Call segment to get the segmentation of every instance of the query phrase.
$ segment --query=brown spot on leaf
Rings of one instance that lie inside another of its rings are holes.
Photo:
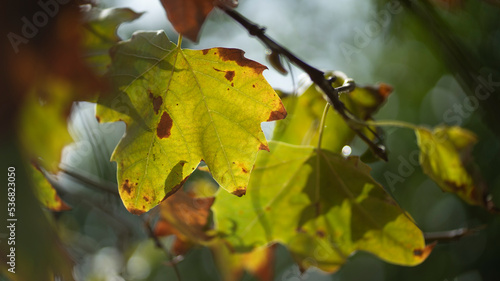
[[[231,86],[234,87],[234,83],[231,83]]]
[[[122,190],[123,190],[129,194],[130,196],[131,192],[131,188],[132,190],[131,184],[130,184],[128,179],[126,179],[122,185]]]
[[[163,100],[161,96],[155,97],[154,98],[154,94],[149,90],[148,89],[149,94],[149,98],[152,100],[153,104],[153,108],[155,112],[155,114],[159,114],[158,113],[163,102]]]
[[[206,55],[209,51],[209,49],[206,49],[202,50],[203,55]]]
[[[414,249],[413,254],[422,260],[428,257],[437,243],[437,241],[436,241],[432,243],[428,245],[427,245],[422,249]]]
[[[317,230],[316,233],[317,236],[321,238],[324,238],[326,235],[324,231],[322,230]]]
[[[387,98],[393,91],[393,87],[391,85],[383,83],[381,83],[380,82],[378,91],[380,95],[384,98]]]
[[[284,107],[280,101],[280,108],[277,110],[271,112],[267,121],[272,121],[284,119],[286,117],[287,113]]]
[[[158,124],[157,131],[157,135],[160,139],[164,138],[168,138],[171,134],[171,130],[173,123],[172,119],[171,118],[167,112],[163,112],[159,123]]]
[[[147,202],[149,202],[149,198],[145,196],[143,196],[143,199]]]
[[[262,143],[259,145],[259,150],[265,150],[269,152],[270,151],[268,145],[266,145]]]
[[[449,181],[445,181],[445,184],[449,187],[455,192],[457,192],[465,190],[467,186],[464,184],[458,184],[455,182]]]
[[[296,232],[299,233],[306,233],[306,232],[303,228],[299,226],[299,227],[296,228]]]
[[[217,48],[219,53],[220,58],[225,61],[232,61],[236,62],[239,66],[248,67],[252,68],[256,73],[262,73],[267,67],[257,62],[248,59],[244,57],[244,51],[238,49],[226,48]]]
[[[233,71],[226,71],[225,78],[229,81],[233,81],[234,75],[235,77],[235,72]]]
[[[129,211],[129,212],[136,215],[140,215],[144,213],[144,211],[139,209],[131,208],[127,210]]]
[[[231,193],[237,196],[240,197],[246,194],[246,188],[244,187],[239,187],[234,191]]]
[[[256,87],[254,83],[252,86],[254,89]]]

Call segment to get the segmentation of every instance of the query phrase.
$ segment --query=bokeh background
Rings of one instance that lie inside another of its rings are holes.
[[[480,139],[472,152],[492,195],[493,202],[500,206],[500,108],[500,3],[496,1],[467,0],[399,1],[363,0],[240,0],[238,11],[251,20],[267,28],[268,34],[308,63],[323,70],[341,70],[360,84],[388,83],[395,88],[386,104],[375,117],[380,120],[399,120],[431,127],[441,124],[459,125],[474,131]],[[83,102],[74,105],[69,124],[74,143],[64,149],[62,164],[65,172],[60,174],[59,183],[63,197],[74,209],[54,215],[60,237],[76,260],[75,277],[79,280],[176,280],[172,267],[167,264],[165,254],[156,247],[145,231],[142,219],[128,213],[112,191],[116,189],[116,166],[108,161],[114,148],[126,129],[123,124],[98,124],[95,119],[95,105]],[[415,160],[418,149],[413,130],[385,127],[385,138],[389,153],[389,161],[372,163],[372,174],[413,218],[425,233],[465,228],[478,230],[457,240],[439,243],[426,261],[417,267],[403,267],[388,264],[367,253],[357,252],[336,274],[326,274],[313,269],[301,274],[284,248],[278,248],[275,280],[284,281],[313,280],[404,280],[469,281],[500,280],[500,216],[466,204],[453,194],[445,193],[423,173]],[[244,49],[247,57],[267,65],[265,47],[236,23],[219,11],[214,11],[204,26],[198,44],[183,39],[183,48],[230,47]],[[168,22],[160,1],[105,0],[99,2],[102,7],[129,7],[144,14],[139,20],[121,25],[117,33],[126,40],[137,30],[165,30],[172,41],[176,41],[177,35]],[[183,280],[220,280],[210,251],[199,247],[189,253],[177,264]],[[288,92],[296,91],[302,76],[301,70],[292,66],[287,77],[270,68],[263,73],[273,87]],[[361,154],[366,147],[359,140],[353,144],[353,154]],[[477,87],[482,87],[487,98],[474,103]],[[262,125],[269,136],[272,125]],[[242,280],[254,280],[249,274]],[[171,237],[162,241],[169,245]],[[391,175],[398,175],[396,182]]]

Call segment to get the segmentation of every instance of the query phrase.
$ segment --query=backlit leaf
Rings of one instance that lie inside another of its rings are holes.
[[[286,119],[278,122],[274,131],[273,140],[281,141],[292,144],[301,145],[316,145],[318,141],[320,121],[326,102],[320,90],[313,83],[305,88],[304,92],[297,95],[291,95],[283,98],[283,102],[289,114]],[[361,120],[369,120],[372,116],[382,105],[392,90],[391,87],[385,84],[381,84],[376,86],[358,87],[351,93],[341,95],[340,99],[346,106],[349,110]],[[325,121],[325,128],[321,148],[340,153],[342,148],[354,139],[355,134],[336,111],[330,110]],[[333,86],[338,86],[342,85],[343,81],[337,81]],[[366,133],[369,137],[372,134],[367,131]]]
[[[487,206],[485,188],[479,174],[474,167],[471,152],[473,146],[477,141],[477,137],[471,132],[465,129],[455,126],[451,127],[442,126],[434,129],[432,132],[425,128],[421,127],[416,130],[417,140],[420,150],[420,156],[419,160],[424,172],[440,186],[444,191],[456,193],[461,198],[469,204]]]
[[[227,191],[240,196],[244,194],[257,153],[261,149],[268,150],[267,143],[260,126],[261,122],[285,118],[286,112],[279,98],[262,76],[265,66],[245,58],[242,50],[219,48],[200,50],[182,50],[169,40],[163,32],[145,32],[135,34],[131,40],[119,44],[114,50],[109,74],[116,86],[116,94],[112,100],[102,101],[97,108],[97,116],[102,122],[125,121],[128,129],[112,155],[112,160],[118,162],[118,180],[121,198],[129,211],[138,214],[147,211],[177,190],[203,159],[216,181]]]
[[[44,175],[42,171],[37,169],[36,167],[32,165],[31,168],[34,190],[35,195],[42,204],[44,206],[52,211],[61,211],[68,210],[71,208],[63,202],[52,185],[47,179]]]
[[[218,193],[213,208],[217,228],[236,250],[243,251],[272,242],[282,242],[289,250],[302,268],[314,266],[329,272],[337,270],[354,251],[361,250],[371,252],[385,261],[401,265],[415,265],[421,263],[430,252],[431,248],[426,247],[422,233],[413,222],[369,175],[370,168],[361,162],[358,157],[345,158],[325,150],[318,150],[312,147],[302,147],[276,142],[270,143],[271,153],[259,155],[248,189],[248,195],[242,198],[232,198],[224,193]]]
[[[210,209],[214,200],[213,194],[216,188],[211,181],[200,179],[190,183],[190,191],[186,192],[182,189],[178,191],[173,195],[160,204],[160,219],[155,228],[155,235],[160,236],[173,235],[177,236],[171,250],[176,255],[185,255],[192,247],[199,246],[207,246],[212,252],[215,263],[221,275],[221,279],[225,281],[235,281],[240,280],[245,271],[257,277],[262,281],[273,280],[274,272],[274,254],[275,246],[263,247],[259,247],[248,253],[235,253],[224,239],[215,237],[212,229],[211,231]]]

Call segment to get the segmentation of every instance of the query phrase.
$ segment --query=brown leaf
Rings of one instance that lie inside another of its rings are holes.
[[[172,251],[178,255],[184,254],[189,250],[192,245],[207,241],[211,238],[205,231],[210,213],[210,208],[214,200],[214,197],[202,198],[197,198],[193,192],[188,193],[181,189],[160,204],[161,212],[161,218],[155,228],[155,236],[175,235],[176,237]]]
[[[225,5],[233,8],[237,6],[237,0],[234,1],[230,0],[160,0],[167,13],[167,17],[177,31],[178,32],[192,41],[197,42],[199,32],[206,18],[215,6],[220,5]]]

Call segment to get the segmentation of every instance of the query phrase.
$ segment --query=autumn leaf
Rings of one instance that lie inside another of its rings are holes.
[[[226,5],[233,8],[237,6],[238,2],[237,0],[161,0],[162,5],[166,11],[168,19],[172,24],[176,31],[193,41],[197,43],[199,32],[205,20],[214,7],[218,5]]]
[[[298,146],[277,142],[270,142],[271,153],[259,155],[248,189],[248,195],[242,198],[232,198],[224,193],[218,193],[213,208],[216,228],[231,244],[236,250],[243,251],[273,242],[279,242],[285,245],[302,268],[315,266],[325,271],[332,272],[337,270],[353,252],[360,250],[367,251],[390,263],[409,266],[421,263],[430,253],[431,248],[425,246],[423,235],[408,215],[388,196],[380,185],[369,176],[370,168],[361,162],[358,157],[344,158],[337,154],[311,147]]]
[[[223,281],[235,281],[240,280],[245,271],[257,277],[263,281],[273,279],[274,266],[274,257],[275,245],[267,247],[259,247],[247,253],[235,253],[224,239],[215,236],[215,232],[211,229],[212,225],[210,217],[210,210],[214,200],[213,196],[217,188],[212,182],[205,179],[199,179],[189,183],[188,192],[181,189],[160,204],[160,218],[155,227],[154,235],[159,236],[176,235],[171,250],[174,255],[184,255],[192,248],[198,246],[204,246],[209,248],[213,254],[215,263]]]
[[[101,101],[97,108],[97,117],[102,122],[124,121],[127,125],[127,131],[112,155],[112,160],[118,163],[118,182],[122,199],[129,212],[140,214],[150,209],[177,190],[203,159],[216,181],[227,191],[240,196],[244,194],[257,153],[261,149],[268,150],[267,143],[260,126],[261,122],[282,119],[286,113],[281,101],[262,75],[265,66],[245,58],[241,50],[220,48],[200,50],[183,50],[170,41],[163,32],[144,32],[135,34],[131,40],[120,43],[114,50],[109,74],[116,86],[116,93],[111,100]]]
[[[160,218],[155,227],[155,235],[160,236],[176,235],[175,243],[172,246],[172,252],[176,255],[184,255],[192,246],[202,244],[212,238],[207,232],[209,221],[210,211],[214,198],[212,197],[199,197],[192,192],[185,192],[182,188],[160,204]]]
[[[52,185],[47,179],[40,168],[33,165],[29,168],[31,168],[32,179],[34,188],[34,192],[39,201],[47,208],[52,211],[63,211],[71,209],[67,204],[63,202]]]
[[[456,126],[451,127],[441,126],[434,129],[432,132],[425,128],[420,127],[415,130],[417,137],[417,141],[420,148],[420,156],[419,160],[424,172],[440,186],[443,191],[455,193],[466,202],[472,205],[478,205],[488,207],[485,194],[486,188],[473,161],[471,154],[472,148],[477,141],[477,137],[471,132],[467,130]]]
[[[242,280],[243,273],[246,272],[256,277],[261,281],[271,281],[274,277],[274,269],[276,244],[263,247],[258,247],[247,253],[235,253],[227,242],[220,238],[213,240],[209,247],[213,254],[216,265],[223,281],[235,281]]]
[[[273,136],[273,140],[299,145],[316,145],[318,142],[320,121],[326,104],[320,89],[314,84],[310,83],[303,87],[303,92],[299,92],[298,95],[288,95],[282,99],[286,109],[289,114],[287,118],[281,121],[277,122]],[[381,84],[374,86],[356,87],[354,91],[340,96],[340,99],[353,114],[361,120],[369,120],[372,116],[384,103],[388,96],[392,91],[391,87],[385,84]],[[343,147],[348,144],[354,139],[355,135],[354,131],[348,126],[340,115],[335,110],[330,110],[325,121],[325,129],[323,133],[321,148],[340,153]],[[339,77],[333,86],[340,86],[343,82]],[[368,131],[364,133],[368,136],[373,135]]]

